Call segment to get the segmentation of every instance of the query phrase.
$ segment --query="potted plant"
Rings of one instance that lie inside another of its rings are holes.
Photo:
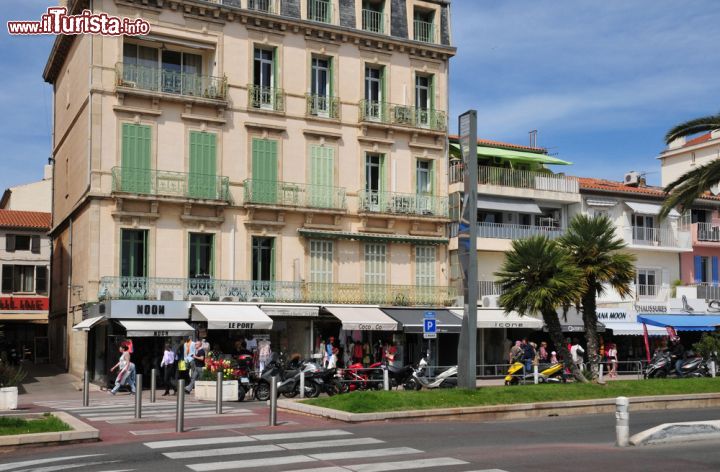
[[[0,411],[5,410],[12,410],[17,409],[18,401],[18,387],[24,379],[27,373],[21,369],[10,365],[6,362],[0,361]]]
[[[228,359],[215,359],[209,356],[205,359],[205,366],[199,380],[195,383],[194,395],[196,399],[200,400],[215,401],[217,392],[217,372],[223,372],[222,393],[223,401],[238,401],[238,380],[240,376],[240,372],[236,361]]]

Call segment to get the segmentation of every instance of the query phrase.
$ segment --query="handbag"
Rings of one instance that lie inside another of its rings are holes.
[[[178,361],[178,370],[181,371],[185,371],[187,370],[187,366],[185,361],[186,360],[182,359]]]

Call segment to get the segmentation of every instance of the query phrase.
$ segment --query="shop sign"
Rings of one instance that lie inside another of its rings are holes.
[[[621,309],[607,309],[603,310],[597,310],[597,316],[598,320],[602,322],[607,321],[620,321],[624,322],[628,321],[628,314],[625,310]]]
[[[351,328],[363,331],[381,331],[386,330],[386,326],[382,324],[363,323],[359,323],[356,328]]]
[[[108,303],[106,301],[106,315],[112,318],[133,319],[186,319],[189,317],[188,302],[182,301],[163,301],[141,300],[113,300]]]
[[[0,311],[47,311],[49,307],[48,297],[0,297]]]
[[[227,329],[253,329],[255,324],[254,322],[228,322],[227,325]]]
[[[310,307],[288,306],[263,306],[259,307],[263,312],[269,316],[282,317],[319,317],[319,307]]]
[[[667,305],[649,304],[634,304],[634,308],[636,312],[641,313],[667,313],[668,309]]]

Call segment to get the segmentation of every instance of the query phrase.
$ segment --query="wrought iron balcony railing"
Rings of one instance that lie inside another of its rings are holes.
[[[112,167],[112,192],[117,193],[128,193],[142,195],[164,196],[223,201],[230,201],[229,182],[229,177],[210,175],[163,171],[148,169],[142,169],[122,167]]]
[[[286,182],[251,179],[246,179],[244,183],[244,203],[249,204],[259,204],[310,208],[333,209],[346,210],[346,188]]]
[[[669,248],[684,249],[691,249],[692,245],[691,236],[689,231],[683,231],[670,227],[657,228],[649,227],[632,226],[622,228],[626,240],[636,246],[645,246]]]
[[[707,242],[720,243],[720,225],[712,223],[706,223],[700,222],[692,225],[693,230],[695,233],[695,240],[702,242]]]
[[[436,32],[435,25],[431,22],[424,21],[418,20],[414,20],[414,34],[413,39],[417,41],[429,43],[437,43]]]
[[[575,177],[561,175],[549,173],[501,168],[502,167],[478,166],[478,185],[492,185],[567,193],[579,193],[579,180]],[[464,182],[463,169],[463,163],[458,161],[453,161],[450,165],[450,183]]]
[[[379,192],[364,190],[358,191],[359,205],[359,211],[374,213],[381,213],[403,215],[409,215],[446,218],[448,215],[448,197],[440,197],[431,195],[398,193],[390,192]]]
[[[382,34],[384,33],[384,13],[380,11],[373,10],[367,9],[362,9],[362,30]]]
[[[126,89],[131,89],[200,98],[225,101],[227,97],[227,77],[206,76],[186,73],[154,67],[148,67],[130,64],[116,63],[116,86]]]
[[[258,86],[260,85],[248,84],[248,104],[249,108],[264,109],[273,111],[284,112],[284,90],[275,88]]]
[[[280,10],[276,0],[248,0],[247,7],[248,9],[272,14],[279,14]]]
[[[306,116],[312,116],[324,118],[337,119],[339,118],[339,113],[340,101],[338,97],[334,97],[321,95],[306,94]]]
[[[333,6],[330,0],[308,0],[308,8],[307,19],[311,21],[326,23],[333,23]]]
[[[366,100],[361,100],[359,104],[359,118],[360,122],[376,122],[401,126],[405,126],[419,128],[424,128],[436,131],[447,131],[447,116],[445,112],[439,110],[420,108],[409,106]]]
[[[457,294],[457,289],[447,286],[383,285],[347,283],[329,283],[265,281],[227,280],[207,278],[174,278],[122,277],[101,277],[98,296],[98,300],[123,299],[152,300],[223,301],[302,303],[376,304],[402,306],[448,306],[453,304]]]

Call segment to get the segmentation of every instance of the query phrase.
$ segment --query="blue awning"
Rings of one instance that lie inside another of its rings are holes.
[[[720,315],[698,315],[676,314],[652,315],[654,314],[639,314],[637,318],[638,323],[643,323],[654,326],[663,327],[672,327],[678,331],[714,331],[717,326],[720,326]]]

